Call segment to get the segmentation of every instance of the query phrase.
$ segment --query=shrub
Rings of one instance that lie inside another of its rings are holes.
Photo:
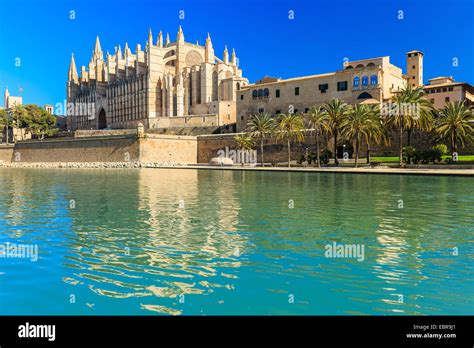
[[[441,152],[442,156],[443,156],[447,155],[448,151],[448,149],[446,145],[444,144],[438,144],[432,147],[433,150],[439,150]]]
[[[413,159],[417,151],[415,147],[411,146],[407,146],[403,148],[403,161],[408,164],[410,164],[412,159]]]
[[[328,149],[324,149],[323,151],[322,149],[320,156],[320,160],[321,164],[328,164],[331,157],[332,159],[333,155],[332,152]]]
[[[422,163],[423,164],[429,164],[430,162],[434,164],[441,163],[442,159],[442,154],[441,150],[437,149],[432,149],[428,150],[416,150],[412,158],[414,164]]]

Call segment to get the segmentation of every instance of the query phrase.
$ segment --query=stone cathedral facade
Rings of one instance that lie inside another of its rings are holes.
[[[249,83],[242,75],[242,71],[238,66],[234,49],[230,56],[226,46],[221,60],[215,54],[209,34],[204,46],[185,42],[183,31],[180,26],[175,42],[170,42],[169,35],[164,39],[161,31],[155,42],[150,30],[144,51],[138,43],[134,54],[126,43],[123,52],[120,46],[116,47],[113,55],[106,53],[105,60],[98,36],[88,67],[82,66],[79,74],[72,54],[68,75],[67,88],[68,114],[68,129],[110,129],[134,128],[141,122],[148,128],[162,128],[196,126],[221,126],[236,123],[236,92]]]

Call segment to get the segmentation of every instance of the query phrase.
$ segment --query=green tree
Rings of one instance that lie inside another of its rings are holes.
[[[255,115],[251,118],[247,125],[247,131],[250,132],[251,137],[256,138],[260,140],[261,162],[262,168],[264,165],[264,138],[271,138],[274,132],[275,128],[275,123],[273,118],[267,113],[260,113],[262,114]]]
[[[20,105],[15,105],[10,111],[12,116],[11,121],[11,126],[15,128],[20,133],[21,139],[22,140],[24,140],[24,134],[28,131],[27,129],[29,120],[29,116],[26,109],[26,106]]]
[[[413,88],[410,84],[406,84],[401,90],[397,92],[393,99],[394,106],[397,106],[394,112],[392,108],[388,115],[383,115],[388,117],[389,124],[398,129],[399,135],[399,164],[401,168],[403,165],[403,133],[404,129],[409,130],[417,129],[424,130],[430,130],[432,126],[432,107],[430,101],[425,98],[425,93],[422,87]]]
[[[291,165],[291,140],[293,139],[301,142],[304,138],[304,130],[305,130],[303,118],[300,114],[290,114],[286,115],[284,114],[280,114],[278,120],[278,126],[277,124],[278,131],[278,138],[287,140],[288,158],[288,167],[292,166]]]
[[[457,152],[457,142],[464,146],[465,142],[472,139],[474,128],[472,124],[474,120],[472,109],[468,108],[463,102],[459,101],[449,102],[439,112],[439,116],[436,120],[436,125],[435,132],[441,139],[450,140],[451,148],[452,153]]]
[[[24,119],[27,123],[27,127],[30,132],[38,137],[38,139],[43,140],[46,136],[50,136],[56,133],[58,130],[56,127],[56,118],[52,115],[42,108],[36,105],[26,105],[25,110],[27,115]]]
[[[368,145],[371,139],[378,139],[378,134],[380,134],[380,124],[379,120],[376,116],[376,111],[370,106],[362,104],[357,104],[353,107],[350,107],[350,111],[342,121],[341,124],[341,135],[344,139],[355,141],[355,167],[359,166],[358,165],[359,151],[361,143],[365,140]]]
[[[338,165],[337,153],[337,149],[338,137],[341,123],[347,115],[349,111],[349,107],[346,103],[339,99],[333,99],[323,105],[323,107],[326,112],[328,116],[329,122],[329,126],[334,139],[334,160],[336,165]]]
[[[245,133],[235,135],[234,139],[236,142],[238,147],[243,150],[251,151],[255,145],[252,137]],[[241,164],[243,167],[244,163],[243,159]]]
[[[314,129],[316,149],[317,159],[317,166],[321,168],[320,159],[320,136],[326,133],[330,132],[330,128],[329,119],[327,112],[320,106],[315,106],[311,108],[307,114],[309,124]]]

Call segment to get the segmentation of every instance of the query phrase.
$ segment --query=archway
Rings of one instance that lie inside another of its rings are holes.
[[[98,129],[103,129],[107,128],[107,123],[105,110],[103,109],[102,108],[99,114],[98,123]]]
[[[364,92],[360,94],[357,98],[358,100],[363,99],[374,98],[371,96],[372,95],[366,92]]]

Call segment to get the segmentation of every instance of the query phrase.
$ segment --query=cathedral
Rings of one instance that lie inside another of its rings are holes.
[[[160,32],[155,42],[150,30],[144,51],[138,43],[133,54],[127,42],[122,50],[121,46],[115,47],[114,54],[106,53],[105,60],[98,36],[88,67],[82,65],[79,76],[73,54],[69,68],[67,86],[68,116],[68,129],[113,129],[134,128],[141,122],[147,129],[194,126],[222,126],[236,123],[236,92],[248,84],[248,80],[242,76],[242,71],[238,66],[235,50],[230,56],[226,46],[221,60],[215,55],[211,39],[208,35],[204,46],[185,42],[183,30],[180,26],[175,41],[171,42],[167,33],[165,40]]]

